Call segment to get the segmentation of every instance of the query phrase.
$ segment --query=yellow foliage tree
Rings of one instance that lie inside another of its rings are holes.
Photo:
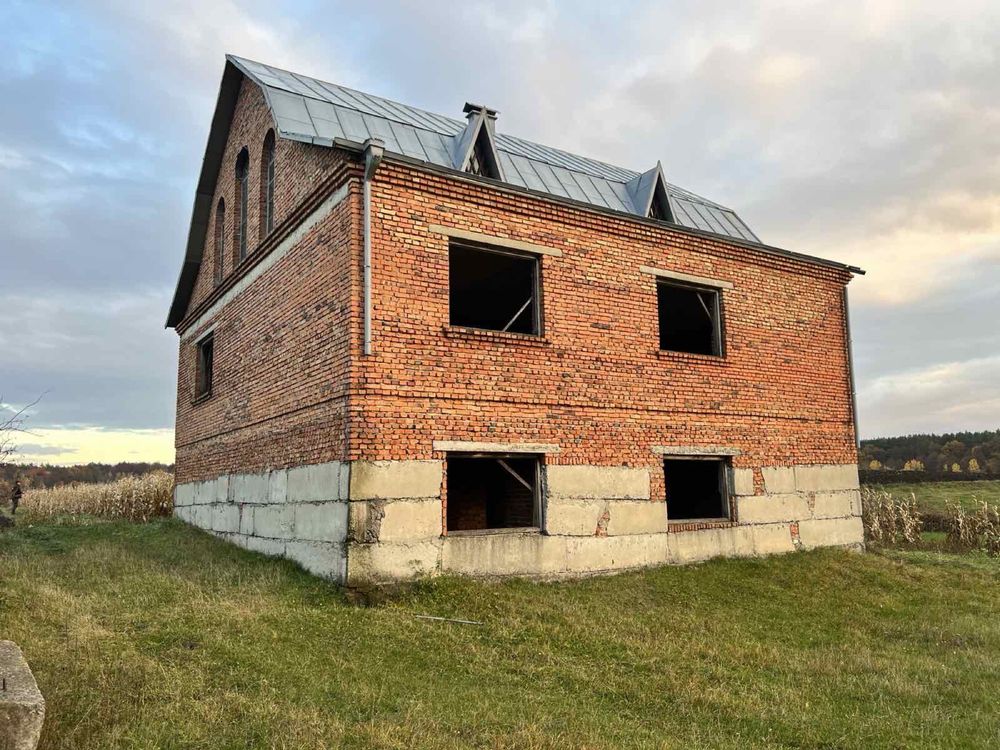
[[[968,471],[971,473],[977,473],[981,471],[980,466],[976,458],[971,458],[968,463]]]
[[[876,459],[872,459],[869,464],[868,468],[871,470],[881,470],[883,467],[882,463]]]
[[[925,467],[924,463],[918,459],[913,459],[906,461],[903,467],[903,471],[924,471]]]
[[[953,463],[951,469],[952,473],[961,473],[962,471],[960,464],[956,463]]]

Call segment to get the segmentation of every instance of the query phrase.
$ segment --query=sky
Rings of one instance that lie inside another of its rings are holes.
[[[464,101],[480,102],[500,111],[499,130],[644,172],[661,159],[667,180],[734,208],[767,244],[855,264],[869,272],[849,285],[862,437],[1000,427],[1000,2],[617,2],[282,2],[24,2],[0,0],[0,418],[41,396],[21,441],[21,460],[59,462],[172,460],[177,336],[163,327],[184,249],[197,177],[227,51],[459,118]]]

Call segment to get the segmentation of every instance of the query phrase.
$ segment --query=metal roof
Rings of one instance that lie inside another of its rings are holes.
[[[226,59],[261,87],[272,112],[279,136],[318,145],[333,146],[337,138],[360,143],[372,137],[383,140],[386,151],[447,168],[459,168],[454,156],[469,135],[468,123],[337,85],[228,54]],[[503,180],[509,184],[636,215],[646,216],[657,180],[661,181],[668,197],[672,218],[676,224],[758,244],[760,240],[733,210],[666,182],[659,167],[640,173],[500,133],[492,133]]]

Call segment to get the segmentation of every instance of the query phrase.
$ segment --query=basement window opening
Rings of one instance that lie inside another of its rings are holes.
[[[537,257],[524,254],[452,244],[449,251],[450,324],[488,330],[535,335],[540,335],[539,274],[539,262]]]
[[[449,455],[447,459],[447,494],[446,527],[448,533],[517,529],[539,528],[539,493],[540,461],[537,456],[511,455]]]
[[[721,458],[703,458],[699,459],[664,459],[667,513],[669,521],[690,520],[729,520],[728,461]]]
[[[664,282],[658,282],[657,287],[660,350],[719,356],[723,355],[720,299],[719,290]]]
[[[212,392],[214,357],[214,335],[210,334],[197,343],[196,381],[196,388],[195,395],[196,399],[209,397]]]

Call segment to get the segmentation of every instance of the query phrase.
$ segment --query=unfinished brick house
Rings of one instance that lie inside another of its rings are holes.
[[[498,133],[496,110],[466,103],[463,118],[446,117],[242,59],[228,56],[198,186],[185,259],[167,323],[180,335],[176,438],[176,516],[244,547],[295,560],[314,573],[352,584],[443,572],[566,576],[731,555],[757,555],[823,546],[862,545],[846,288],[857,268],[764,245],[733,211],[666,182],[660,165],[638,173]]]

